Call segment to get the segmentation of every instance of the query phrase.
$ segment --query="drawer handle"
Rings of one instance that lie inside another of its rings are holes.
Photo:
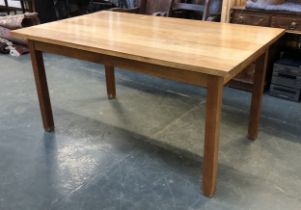
[[[293,23],[292,21],[289,27],[290,30],[295,30],[297,26],[297,23],[293,21]]]
[[[244,22],[244,18],[241,14],[238,19],[239,19],[239,23],[243,23]]]

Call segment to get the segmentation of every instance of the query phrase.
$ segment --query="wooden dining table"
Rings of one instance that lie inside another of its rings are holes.
[[[54,123],[43,58],[43,52],[72,57],[105,65],[107,95],[109,99],[114,99],[116,95],[114,67],[119,67],[145,74],[195,85],[207,87],[203,165],[203,194],[209,197],[214,195],[216,187],[220,133],[221,113],[224,86],[234,77],[252,63],[256,65],[254,86],[250,111],[248,134],[249,139],[255,140],[258,132],[261,104],[265,80],[269,47],[285,33],[282,29],[191,20],[140,15],[106,11],[95,13],[17,30],[12,32],[15,37],[26,39],[29,46],[42,119],[45,131],[50,132],[54,131]]]

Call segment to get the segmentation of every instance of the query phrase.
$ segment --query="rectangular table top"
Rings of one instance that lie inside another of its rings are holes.
[[[159,17],[124,13],[105,11],[95,13],[76,17],[17,30],[12,32],[14,36],[25,39],[44,42],[118,57],[159,65],[225,77],[231,74],[246,62],[250,62],[251,58],[278,39],[284,33],[284,29],[280,29],[212,22],[174,18]]]

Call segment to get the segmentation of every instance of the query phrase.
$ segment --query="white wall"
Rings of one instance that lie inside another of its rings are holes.
[[[20,7],[20,2],[18,1],[8,0],[8,5],[12,7],[15,7],[20,8],[21,6]],[[2,6],[3,5],[4,6],[5,5],[4,0],[0,0],[0,5]]]

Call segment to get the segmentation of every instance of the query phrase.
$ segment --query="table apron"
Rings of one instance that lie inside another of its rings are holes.
[[[251,56],[246,60],[237,66],[232,70],[230,74],[227,75],[224,79],[224,84],[227,84],[229,82],[240,73],[244,70],[250,65],[258,60],[262,55],[266,53],[269,48],[269,46],[267,46],[260,49]]]
[[[28,40],[34,44],[34,49],[38,51],[70,57],[76,58],[82,60],[113,66],[127,69],[129,70],[167,79],[174,80],[194,85],[207,86],[207,81],[214,75],[203,74],[205,73],[196,72],[169,67],[138,61],[122,58],[84,50],[69,47],[53,44],[36,41],[32,41]]]

